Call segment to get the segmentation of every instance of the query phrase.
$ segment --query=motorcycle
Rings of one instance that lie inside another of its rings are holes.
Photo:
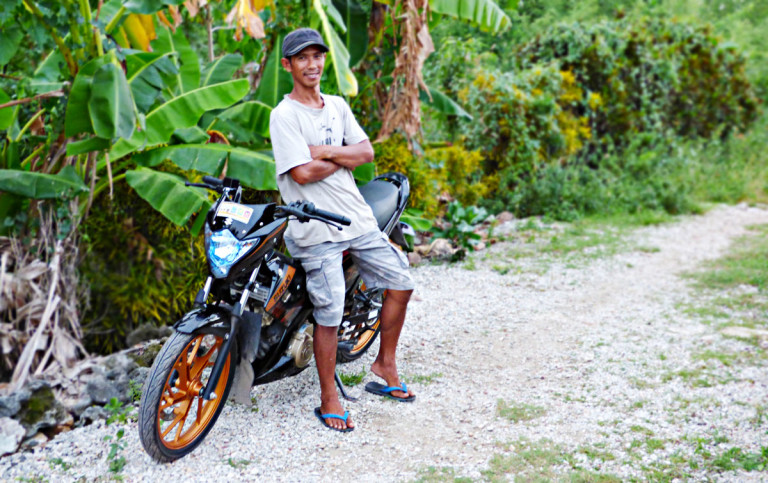
[[[194,299],[193,309],[173,325],[175,331],[158,353],[143,387],[138,418],[141,443],[148,454],[160,463],[174,461],[193,451],[203,440],[216,422],[230,393],[236,370],[252,380],[251,387],[298,374],[308,367],[313,357],[313,307],[306,291],[305,274],[300,263],[280,251],[282,236],[291,218],[303,222],[318,220],[340,229],[350,224],[349,218],[319,209],[307,201],[294,202],[284,206],[275,204],[241,204],[242,189],[237,179],[205,176],[202,183],[185,183],[217,192],[220,196],[207,213],[205,224],[205,246],[209,275]],[[344,252],[343,265],[346,287],[344,315],[338,333],[337,361],[342,363],[357,360],[371,347],[379,334],[380,314],[386,291],[365,286],[349,254]],[[381,230],[388,234],[391,242],[403,249],[407,247],[405,235],[414,231],[399,219],[409,198],[409,182],[403,174],[387,173],[360,187],[361,194],[372,209]],[[336,382],[343,397],[353,400],[345,391],[337,373]]]

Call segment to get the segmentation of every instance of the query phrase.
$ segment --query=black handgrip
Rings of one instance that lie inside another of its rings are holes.
[[[310,213],[327,219],[345,226],[349,226],[351,224],[351,220],[347,217],[330,212],[320,209],[315,208],[311,208],[311,211],[307,210]]]
[[[217,178],[211,176],[207,176],[207,175],[202,178],[204,182],[205,183],[209,185],[217,187],[223,185],[223,181]]]

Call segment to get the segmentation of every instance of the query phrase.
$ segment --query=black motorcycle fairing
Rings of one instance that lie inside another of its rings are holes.
[[[226,304],[221,304],[217,305],[210,305],[192,310],[186,314],[172,326],[176,331],[185,334],[192,334],[197,330],[203,327],[209,327],[215,329],[221,329],[223,335],[229,332],[232,307]]]
[[[228,218],[220,215],[215,217],[211,225],[212,231],[217,231],[225,228],[229,228],[233,235],[239,240],[243,240],[255,230],[259,229],[265,225],[264,220],[273,220],[276,203],[269,203],[267,204],[243,204],[241,205],[252,210],[251,216],[246,224],[232,218]]]

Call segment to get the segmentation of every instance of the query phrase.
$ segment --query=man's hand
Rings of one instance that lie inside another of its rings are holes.
[[[320,159],[328,160],[332,160],[332,156],[331,149],[333,146],[325,145],[318,145],[316,146],[309,146],[310,153],[313,160]]]

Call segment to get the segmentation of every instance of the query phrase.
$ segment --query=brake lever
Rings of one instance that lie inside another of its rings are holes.
[[[343,227],[333,222],[326,219],[327,218],[323,218],[316,216],[307,214],[306,216],[310,219],[314,219],[315,220],[320,221],[336,228],[338,229],[336,230],[342,231]]]

